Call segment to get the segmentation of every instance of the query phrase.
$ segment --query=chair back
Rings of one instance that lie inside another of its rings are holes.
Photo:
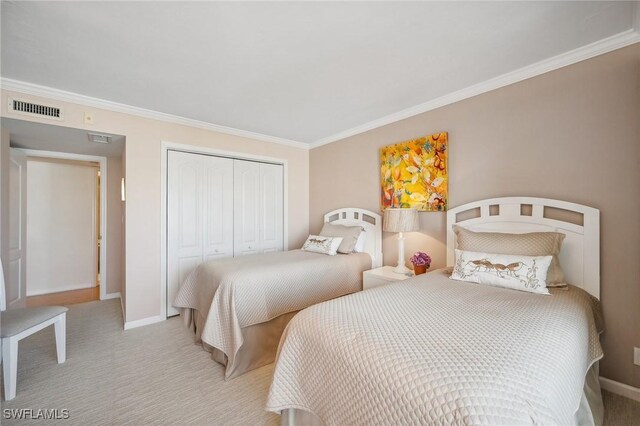
[[[6,309],[5,287],[5,284],[4,273],[1,258],[0,260],[0,311],[5,311]]]

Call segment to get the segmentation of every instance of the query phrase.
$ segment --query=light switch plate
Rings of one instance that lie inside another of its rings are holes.
[[[640,348],[636,347],[634,347],[634,364],[640,366]]]

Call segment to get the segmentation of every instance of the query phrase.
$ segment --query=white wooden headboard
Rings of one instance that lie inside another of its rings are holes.
[[[383,262],[382,247],[382,220],[380,215],[365,209],[355,208],[340,208],[332,211],[324,215],[324,221],[329,223],[350,226],[362,226],[366,234],[365,251],[371,255],[372,259],[372,268],[376,268],[382,266]]]
[[[454,263],[455,235],[451,226],[457,223],[466,228],[474,231],[519,233],[534,232],[560,232],[566,235],[560,254],[560,263],[568,283],[580,287],[599,299],[600,295],[600,241],[599,210],[594,208],[572,203],[548,199],[525,197],[506,197],[476,201],[448,210],[447,215],[447,265],[451,267]],[[477,213],[465,220],[465,213]],[[570,217],[571,221],[564,220]]]

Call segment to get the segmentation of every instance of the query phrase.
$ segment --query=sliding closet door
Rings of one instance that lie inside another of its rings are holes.
[[[260,163],[260,187],[259,191],[260,201],[260,220],[261,222],[259,232],[261,252],[279,251],[283,250],[283,166],[279,165]]]
[[[204,261],[213,259],[233,256],[233,160],[183,152],[168,151],[167,201],[167,317],[180,313],[172,305],[181,284],[189,273]]]
[[[260,163],[250,161],[234,160],[234,256],[260,253],[260,208],[259,204],[260,198],[259,194],[260,188]]]

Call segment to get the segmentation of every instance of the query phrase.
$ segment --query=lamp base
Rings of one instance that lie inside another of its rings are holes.
[[[395,267],[393,270],[394,273],[406,275],[412,272],[412,270],[406,267],[407,266],[403,264]]]

